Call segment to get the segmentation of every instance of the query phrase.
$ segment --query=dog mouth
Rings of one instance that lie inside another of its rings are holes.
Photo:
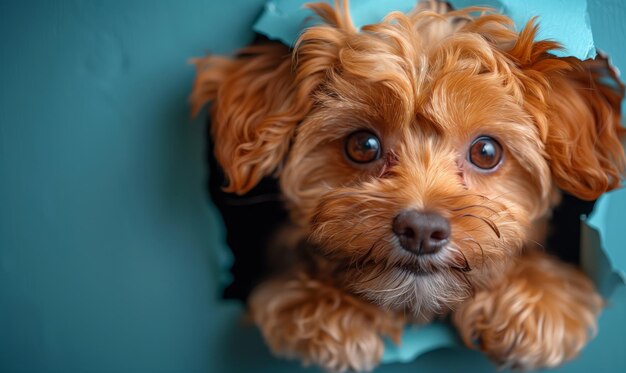
[[[410,258],[404,258],[393,265],[394,268],[403,272],[416,276],[427,276],[443,272],[454,271],[466,273],[471,271],[472,269],[464,255],[427,254],[418,256],[414,255]],[[446,248],[449,254],[454,253],[460,253],[460,251]]]
[[[439,270],[431,271],[425,271],[422,267],[415,263],[410,263],[412,264],[400,264],[395,266],[396,269],[398,269],[403,272],[406,272],[413,275],[418,276],[426,276],[438,271]]]
[[[302,241],[302,250],[313,256],[320,256],[335,263],[338,271],[350,271],[354,270],[362,274],[371,273],[368,277],[377,277],[386,272],[392,271],[401,274],[424,278],[435,275],[447,274],[453,272],[459,272],[466,273],[472,270],[466,257],[453,243],[447,243],[439,252],[430,254],[415,254],[404,249],[396,242],[382,238],[370,245],[370,249],[356,259],[352,258],[348,259],[340,256],[334,256],[333,250],[327,248],[309,239]],[[375,255],[375,249],[380,253],[387,253],[382,255]]]
[[[409,263],[401,263],[394,265],[394,269],[395,268],[403,272],[407,272],[413,275],[418,276],[427,276],[441,271],[442,269],[431,265],[431,266],[420,265],[418,262],[411,262]]]

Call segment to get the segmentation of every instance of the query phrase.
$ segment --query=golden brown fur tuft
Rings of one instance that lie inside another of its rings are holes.
[[[403,317],[389,313],[374,305],[363,301],[321,281],[311,278],[301,271],[293,276],[271,280],[259,286],[250,299],[250,309],[255,323],[260,326],[262,332],[272,351],[278,355],[290,358],[301,358],[304,364],[314,363],[334,371],[370,371],[376,366],[383,353],[383,336],[390,336],[398,344],[404,323]]]
[[[464,303],[454,314],[454,321],[465,343],[471,346],[475,345],[503,367],[522,369],[535,368],[541,366],[553,367],[576,356],[588,339],[590,333],[596,333],[596,318],[603,305],[602,299],[595,292],[592,283],[578,270],[568,265],[563,264],[541,253],[534,253],[521,257],[505,280],[475,294],[472,301]]]

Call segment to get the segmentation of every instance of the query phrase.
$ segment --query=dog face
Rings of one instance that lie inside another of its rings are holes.
[[[217,146],[216,155],[230,180],[229,190],[243,194],[263,176],[276,171],[293,219],[307,237],[343,271],[342,286],[388,308],[408,308],[415,316],[426,316],[443,312],[469,296],[472,289],[496,280],[532,237],[533,222],[546,216],[557,200],[559,188],[589,200],[618,185],[625,159],[619,140],[619,89],[597,85],[600,76],[573,58],[556,58],[547,52],[559,46],[551,42],[534,42],[536,27],[531,23],[519,34],[513,32],[509,18],[493,14],[472,18],[469,10],[449,12],[442,3],[421,4],[412,14],[391,13],[383,22],[355,30],[347,11],[322,4],[311,6],[326,22],[305,31],[293,52],[275,44],[250,47],[235,61],[210,58],[201,61],[193,98],[196,108],[212,100],[213,132]]]

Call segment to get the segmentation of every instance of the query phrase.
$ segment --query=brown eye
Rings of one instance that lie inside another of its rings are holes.
[[[349,159],[357,163],[368,163],[379,159],[381,155],[381,146],[380,141],[377,136],[367,131],[357,131],[348,136],[345,147],[345,151]]]
[[[474,140],[471,145],[468,155],[468,160],[474,165],[480,169],[485,170],[492,170],[498,166],[502,159],[502,146],[494,139],[487,136],[481,136]]]

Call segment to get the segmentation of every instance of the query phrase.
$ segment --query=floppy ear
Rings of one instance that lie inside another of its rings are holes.
[[[224,190],[242,194],[254,187],[262,177],[271,173],[279,167],[287,153],[290,141],[297,125],[309,111],[310,101],[307,97],[298,94],[292,73],[291,54],[287,47],[278,43],[266,43],[251,46],[242,50],[236,58],[231,60],[212,56],[196,60],[197,74],[191,96],[192,112],[197,113],[208,101],[213,101],[211,112],[212,121],[211,130],[215,145],[215,156],[224,170],[228,184]]]
[[[297,126],[306,116],[313,106],[312,93],[323,83],[327,72],[338,59],[338,45],[342,42],[346,31],[355,31],[348,15],[346,1],[341,6],[337,1],[334,7],[324,3],[307,5],[326,23],[306,30],[300,38],[293,53],[287,46],[274,41],[251,46],[242,50],[235,59],[212,56],[195,60],[197,73],[190,99],[194,116],[207,102],[213,102],[211,109],[212,127],[216,158],[224,170],[228,183],[224,190],[242,195],[256,185],[263,177],[280,170],[281,164],[286,157]]]
[[[571,61],[573,68],[569,74],[553,79],[553,92],[549,99],[550,114],[549,119],[553,128],[549,133],[546,150],[550,156],[551,169],[558,186],[563,190],[582,199],[591,200],[598,198],[601,194],[619,186],[625,169],[624,150],[620,141],[626,132],[621,125],[621,102],[624,96],[624,88],[614,75],[616,85],[610,86],[608,72],[612,72],[606,60],[597,59],[580,62],[576,60]],[[606,63],[603,69],[597,69],[602,67]]]
[[[572,57],[558,58],[547,52],[560,47],[557,43],[545,41],[533,42],[536,28],[531,22],[521,34],[516,44],[510,52],[515,58],[524,71],[525,104],[534,117],[545,143],[545,147],[554,180],[559,188],[581,199],[590,200],[596,199],[603,193],[619,186],[626,166],[624,150],[620,141],[626,131],[620,124],[621,116],[620,104],[624,96],[624,87],[619,81],[605,58],[598,57],[594,60],[581,61]]]

